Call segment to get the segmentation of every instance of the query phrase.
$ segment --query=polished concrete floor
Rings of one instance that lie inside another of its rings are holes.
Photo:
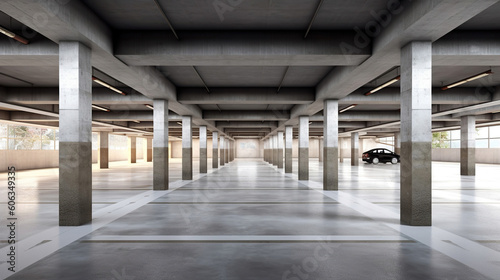
[[[112,163],[109,170],[93,169],[93,223],[79,227],[58,227],[57,206],[57,169],[22,171],[17,174],[18,186],[17,273],[7,271],[6,257],[0,257],[0,278],[21,279],[282,279],[500,279],[500,167],[496,165],[477,165],[477,177],[460,176],[458,163],[433,163],[433,227],[408,227],[399,225],[399,165],[388,164],[351,166],[348,160],[340,164],[340,192],[322,191],[322,165],[315,159],[310,160],[310,181],[297,181],[297,162],[294,162],[294,174],[288,174],[258,159],[239,159],[206,175],[194,174],[194,181],[181,181],[181,160],[171,160],[171,190],[151,192],[152,163]],[[1,189],[2,221],[7,221],[6,187]],[[6,256],[8,244],[4,238],[0,244],[0,256]],[[6,186],[6,173],[0,173],[0,185]],[[2,225],[1,238],[8,235],[6,227]]]

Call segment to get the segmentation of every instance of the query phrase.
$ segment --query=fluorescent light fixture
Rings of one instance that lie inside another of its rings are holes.
[[[19,42],[24,44],[28,44],[29,42],[28,40],[20,36],[9,30],[5,28],[0,26],[0,33],[1,33]]]
[[[177,122],[177,124],[182,126],[182,123],[181,122]]]
[[[350,105],[340,110],[339,113],[342,113],[353,108],[357,106],[357,104],[354,104]]]
[[[109,109],[98,105],[92,104],[92,107],[103,111],[110,112],[111,110]]]
[[[139,125],[140,121],[136,120],[133,120],[134,123],[138,123]]]
[[[150,109],[154,110],[154,107],[152,105],[148,104],[143,104]]]
[[[445,90],[458,86],[474,80],[493,74],[494,73],[490,70],[489,70],[476,75],[475,75],[448,85],[441,88],[443,90]]]
[[[398,76],[394,78],[381,85],[370,91],[364,94],[366,96],[370,95],[386,87],[395,83],[400,80],[400,76]]]
[[[127,95],[124,93],[120,90],[99,79],[93,76],[92,75],[92,80],[97,83],[105,87],[118,93],[122,95]]]
[[[0,33],[1,33],[11,38],[15,38],[16,34],[0,26]]]

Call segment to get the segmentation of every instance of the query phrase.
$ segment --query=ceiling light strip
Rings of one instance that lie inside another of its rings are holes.
[[[146,107],[152,110],[154,110],[154,107],[152,105],[148,104],[144,104]]]
[[[354,104],[350,105],[340,110],[339,113],[342,113],[353,108],[357,106],[357,104]]]
[[[320,1],[311,20],[308,27],[306,32],[304,36],[305,39],[307,37],[314,22],[317,15],[324,0],[320,0]]]
[[[125,96],[126,94],[124,93],[120,90],[101,80],[94,76],[92,76],[92,80],[97,83],[103,86],[120,94]]]
[[[445,90],[458,86],[474,80],[488,76],[494,73],[490,70],[478,74],[470,77],[469,77],[451,84],[443,87],[440,89]]]
[[[399,81],[401,77],[399,76],[396,77],[379,86],[364,94],[366,96],[370,95],[382,89]]]
[[[29,40],[26,39],[5,28],[0,26],[0,32],[8,37],[13,39],[21,43],[26,45],[29,44]]]
[[[101,110],[106,112],[110,112],[111,110],[109,109],[98,105],[92,104],[92,106],[93,108]]]
[[[165,19],[176,39],[179,40],[179,38],[170,21],[167,16],[165,12],[158,1],[156,0],[154,0],[155,3]]]

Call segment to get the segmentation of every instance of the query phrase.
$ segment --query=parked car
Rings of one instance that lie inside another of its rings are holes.
[[[400,160],[400,155],[397,154],[387,149],[383,148],[376,148],[363,153],[362,156],[362,160],[367,162],[370,163],[377,164],[380,162],[384,163],[391,162],[392,164],[396,164],[401,161]]]

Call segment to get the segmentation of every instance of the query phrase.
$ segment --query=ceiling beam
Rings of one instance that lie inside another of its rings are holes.
[[[178,88],[177,93],[177,101],[183,104],[308,104],[314,102],[315,98],[315,88],[282,88],[278,94],[275,88],[211,88],[209,95],[204,88]]]
[[[307,40],[303,40],[303,34],[299,31],[183,31],[181,42],[170,36],[165,36],[164,31],[121,31],[116,36],[115,55],[121,60],[130,65],[140,66],[151,65],[174,66],[268,66],[309,66],[358,65],[371,55],[370,45],[361,48],[355,53],[347,54],[342,47],[342,43],[355,44],[355,31],[316,31],[308,36]],[[138,40],[142,44],[137,44]]]
[[[216,121],[271,121],[288,120],[290,116],[289,111],[253,111],[248,110],[248,111],[203,111],[203,117],[205,120]]]

